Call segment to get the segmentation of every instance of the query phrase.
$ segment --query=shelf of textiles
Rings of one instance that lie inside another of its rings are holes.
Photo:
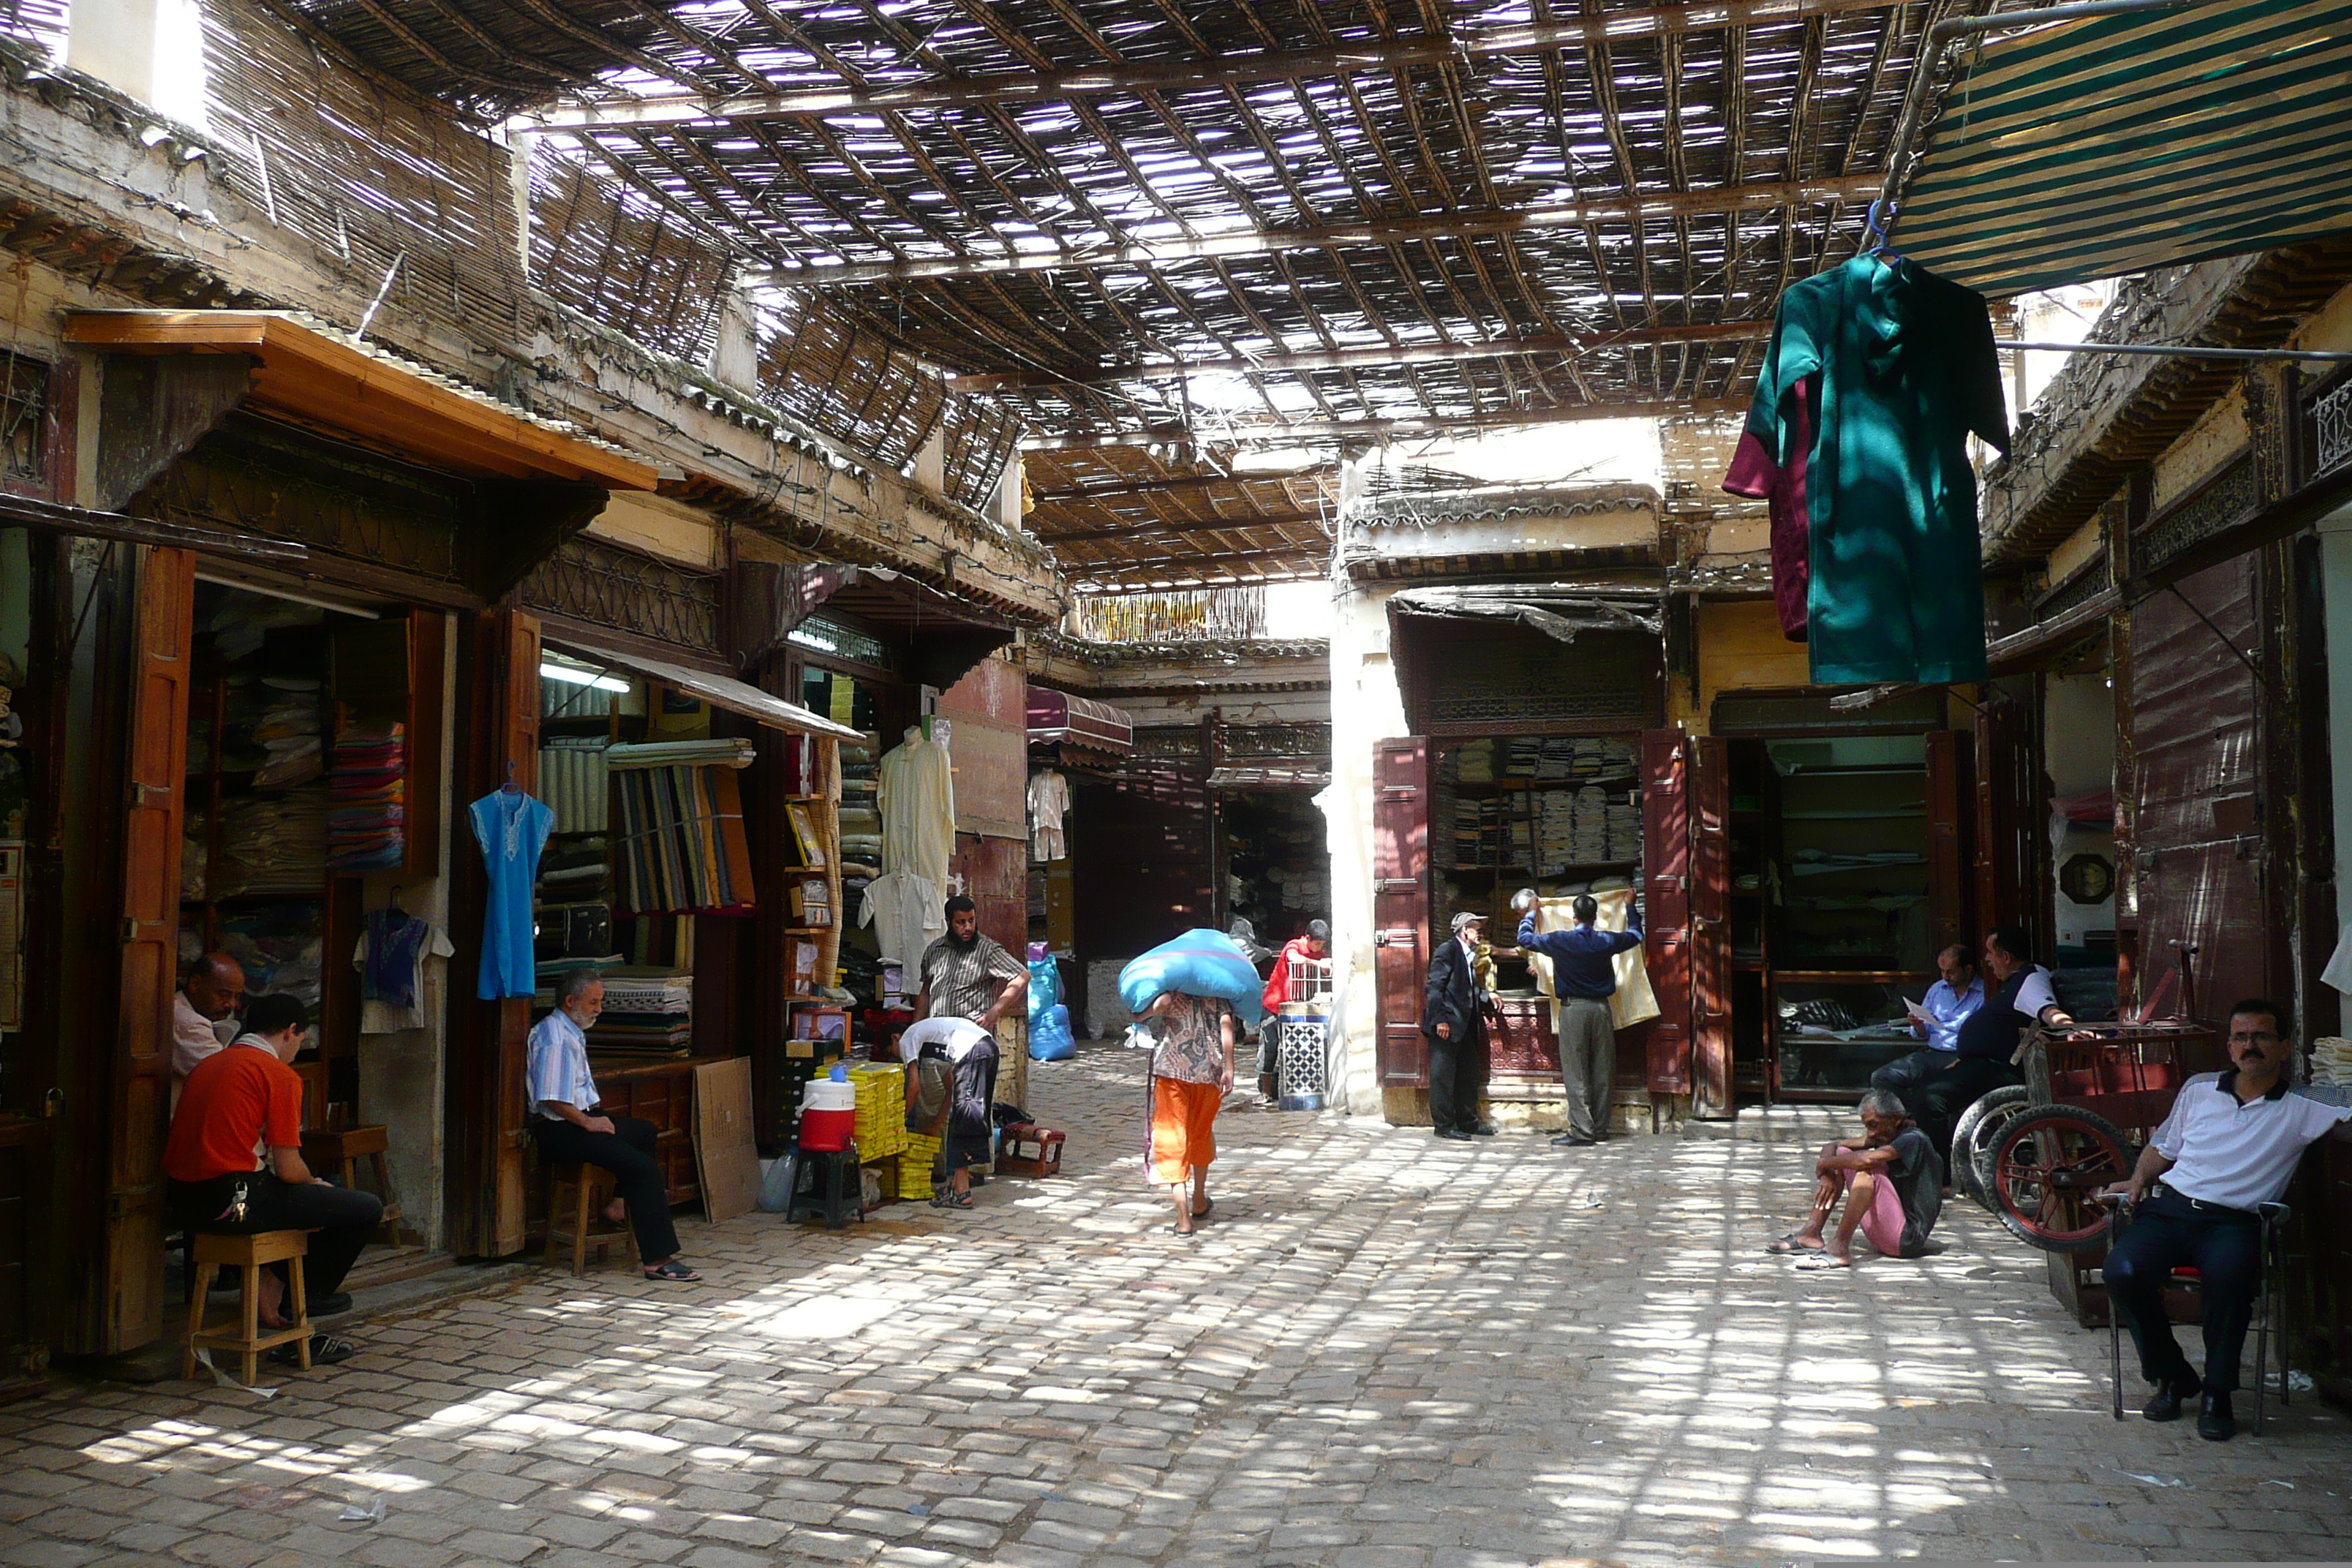
[[[337,1060],[355,1049],[357,1003],[348,956],[358,940],[358,872],[404,869],[419,823],[437,836],[437,798],[414,808],[406,797],[410,732],[427,727],[438,742],[437,712],[420,712],[416,691],[428,681],[438,704],[439,619],[399,612],[372,620],[215,584],[197,588],[184,785],[179,951],[184,963],[215,949],[237,958],[250,994],[291,994],[302,1001],[320,1025],[320,1047]],[[356,1097],[345,1066],[329,1073],[329,1090],[345,1107]],[[429,646],[433,668],[418,675],[416,647]]]

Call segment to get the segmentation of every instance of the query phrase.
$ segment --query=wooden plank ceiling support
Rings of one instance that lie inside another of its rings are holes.
[[[1024,252],[989,258],[953,257],[880,262],[811,264],[744,273],[746,283],[776,287],[828,287],[991,277],[1083,268],[1152,268],[1191,261],[1349,247],[1379,247],[1403,242],[1496,237],[1534,231],[1842,204],[1874,195],[1882,182],[1876,176],[1846,176],[1831,179],[1744,183],[1688,192],[1666,192],[1584,202],[1546,204],[1508,210],[1477,210],[1290,229],[1255,229],[1221,235],[1124,243],[1086,250]]]
[[[1043,70],[891,86],[826,88],[723,97],[691,94],[658,94],[547,108],[518,118],[521,125],[564,131],[719,120],[746,121],[871,115],[913,110],[1009,105],[1243,87],[1250,84],[1454,64],[1479,58],[1528,56],[1686,33],[1775,25],[1866,10],[1896,9],[1902,0],[1717,0],[1711,4],[1639,6],[1467,34],[1382,38],[1300,50],[1276,50],[1212,60],[1124,60],[1076,70]]]
[[[1497,411],[1455,417],[1264,422],[1199,430],[1178,426],[1024,439],[1024,451],[1072,450],[1117,446],[1180,445],[1220,446],[1244,443],[1369,439],[1395,435],[1440,434],[1469,427],[1507,427],[1612,418],[1734,417],[1746,414],[1750,404],[1744,398],[1688,401],[1649,401]]]
[[[1029,499],[1038,507],[1093,504],[1101,500],[1140,495],[1160,495],[1190,490],[1294,483],[1321,484],[1322,479],[1333,472],[1328,465],[1320,465],[1285,473],[1239,473],[1144,479],[1108,485],[1080,486],[1063,489],[1034,491]]]
[[[1097,385],[1129,382],[1177,380],[1196,374],[1235,372],[1295,372],[1370,368],[1538,355],[1574,355],[1629,344],[1675,344],[1754,341],[1769,337],[1773,324],[1768,321],[1738,321],[1398,346],[1381,345],[1147,363],[1065,374],[1034,371],[950,375],[949,384],[959,393],[1044,390],[1068,384]]]
[[[1167,537],[1235,531],[1245,532],[1258,529],[1298,525],[1328,525],[1332,514],[1307,510],[1226,518],[1155,517],[1120,521],[1116,526],[1056,530],[1050,525],[1033,525],[1033,530],[1043,542],[1054,547],[1074,542],[1125,538],[1147,543],[1160,542]]]

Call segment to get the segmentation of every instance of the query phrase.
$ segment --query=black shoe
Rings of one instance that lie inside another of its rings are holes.
[[[2198,1436],[2207,1440],[2219,1442],[2231,1439],[2237,1429],[2232,1410],[2230,1392],[2207,1390],[2202,1395],[2197,1425]]]
[[[1572,1148],[1593,1146],[1599,1140],[1570,1132],[1553,1137],[1549,1142],[1552,1146]]]
[[[1472,1141],[1472,1134],[1452,1128],[1434,1130],[1434,1136],[1441,1140],[1467,1142]]]
[[[350,1311],[353,1303],[350,1292],[337,1291],[309,1304],[310,1315],[314,1318],[332,1316]]]
[[[1475,1124],[1469,1130],[1474,1136],[1484,1137],[1496,1136],[1498,1130],[1495,1124],[1482,1121]]]
[[[2180,1417],[2184,1400],[2198,1396],[2202,1391],[2201,1382],[2193,1376],[2184,1382],[2168,1380],[2163,1384],[2143,1410],[2144,1418],[2152,1422],[2168,1422]]]
[[[356,1353],[357,1348],[352,1342],[323,1334],[315,1334],[310,1337],[310,1362],[313,1367],[335,1364],[347,1360]],[[274,1347],[267,1354],[272,1364],[299,1365],[298,1347],[293,1342]]]

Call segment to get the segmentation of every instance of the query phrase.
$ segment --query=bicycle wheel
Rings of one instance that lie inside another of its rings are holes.
[[[2084,1252],[2105,1243],[2111,1216],[2092,1200],[2101,1188],[2127,1178],[2137,1155],[2122,1131],[2097,1114],[2076,1107],[2057,1105],[2029,1109],[2010,1121],[1995,1140],[1991,1186],[1998,1217],[2016,1237],[2041,1249],[2065,1254]]]
[[[1972,1103],[1958,1120],[1952,1140],[1949,1176],[1956,1189],[1990,1212],[1998,1212],[1991,1192],[1992,1156],[1999,1134],[2017,1115],[2031,1108],[2031,1092],[2022,1085],[2011,1085],[1994,1089]]]

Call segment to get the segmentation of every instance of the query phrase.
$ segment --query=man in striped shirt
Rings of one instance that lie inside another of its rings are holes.
[[[633,1228],[646,1279],[691,1283],[701,1276],[675,1258],[679,1244],[667,1207],[666,1180],[653,1154],[658,1129],[644,1119],[599,1115],[600,1097],[587,1061],[585,1031],[601,1015],[605,986],[594,969],[583,967],[565,972],[558,988],[558,1005],[534,1026],[528,1038],[527,1095],[532,1104],[531,1126],[543,1163],[593,1164],[614,1174],[619,1194],[605,1210],[606,1220],[617,1224],[625,1217]]]
[[[979,931],[975,902],[960,894],[949,900],[944,908],[950,931],[924,950],[919,967],[920,994],[915,1008],[919,1018],[962,1016],[992,1032],[998,1022],[1022,1004],[1029,981],[1028,970],[1002,945]]]

